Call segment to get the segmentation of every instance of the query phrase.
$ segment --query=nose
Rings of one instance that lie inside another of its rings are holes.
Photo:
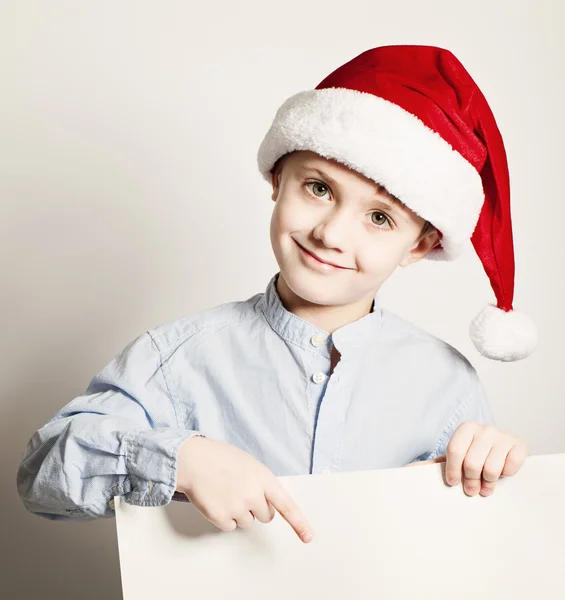
[[[313,229],[313,237],[323,243],[326,247],[341,250],[345,248],[347,240],[351,235],[352,231],[352,225],[345,210],[333,210]]]

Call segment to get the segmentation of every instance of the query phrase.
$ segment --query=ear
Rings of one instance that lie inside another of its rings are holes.
[[[275,169],[272,173],[272,184],[273,190],[272,195],[271,197],[274,202],[276,202],[278,195],[280,187],[281,171],[280,169]]]
[[[402,260],[400,261],[399,266],[406,267],[419,261],[427,255],[431,250],[440,245],[439,235],[437,230],[433,229],[426,234],[423,238],[416,242],[412,248]]]

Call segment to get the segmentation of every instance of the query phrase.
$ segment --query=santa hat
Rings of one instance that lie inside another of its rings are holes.
[[[448,50],[430,46],[399,45],[374,48],[364,52],[335,70],[312,90],[303,91],[287,99],[279,109],[258,151],[258,167],[264,178],[270,182],[272,169],[278,158],[292,151],[309,150],[343,164],[380,184],[417,214],[434,225],[440,234],[440,244],[426,256],[431,259],[454,260],[472,242],[493,288],[497,303],[487,305],[472,322],[469,334],[480,353],[490,358],[505,361],[519,360],[529,355],[537,344],[536,328],[528,316],[513,309],[514,281],[514,257],[507,158],[501,134],[485,97],[459,60]]]

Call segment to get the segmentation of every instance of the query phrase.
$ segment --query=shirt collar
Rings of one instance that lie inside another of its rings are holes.
[[[270,326],[284,339],[307,350],[320,351],[329,358],[333,344],[341,353],[343,349],[362,347],[371,342],[375,341],[381,326],[381,312],[378,300],[378,293],[375,294],[373,311],[355,321],[345,325],[338,329],[331,335],[326,331],[304,320],[286,309],[283,305],[276,288],[276,282],[280,273],[278,271],[271,279],[259,301],[258,306],[263,313]],[[313,342],[318,342],[323,339],[322,343],[317,346]]]

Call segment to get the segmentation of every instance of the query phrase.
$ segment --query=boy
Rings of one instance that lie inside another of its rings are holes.
[[[93,379],[84,396],[75,398],[29,440],[18,474],[19,493],[28,510],[52,519],[87,519],[113,515],[112,497],[120,494],[130,503],[147,506],[166,505],[174,495],[190,500],[206,518],[225,531],[272,520],[276,508],[305,543],[313,539],[312,527],[278,480],[277,476],[395,467],[427,460],[446,460],[448,484],[463,482],[467,494],[491,494],[499,477],[515,474],[529,453],[525,441],[496,430],[481,384],[472,365],[451,346],[379,307],[377,292],[394,270],[427,258],[454,259],[471,239],[495,290],[499,307],[490,306],[474,320],[470,336],[484,355],[503,361],[525,358],[535,346],[535,329],[527,317],[512,310],[514,272],[507,163],[502,140],[485,98],[459,61],[447,50],[424,46],[391,46],[372,49],[347,62],[312,90],[292,96],[280,108],[257,154],[260,172],[273,186],[272,246],[280,269],[262,294],[226,304],[148,331],[132,342]]]

